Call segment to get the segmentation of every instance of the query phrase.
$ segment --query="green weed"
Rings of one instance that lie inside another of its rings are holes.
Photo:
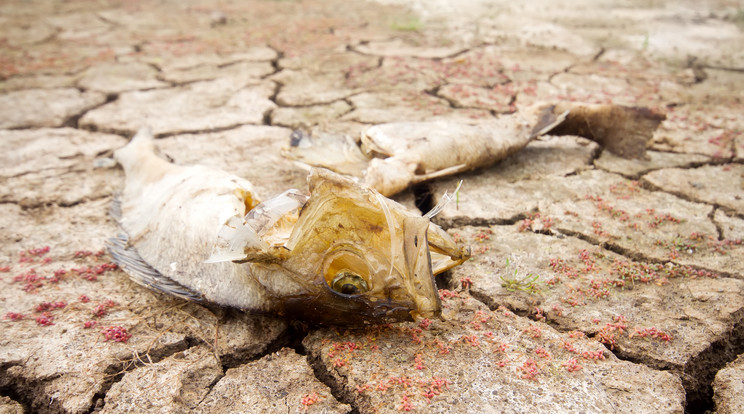
[[[542,283],[539,279],[539,275],[532,273],[530,273],[525,276],[520,278],[518,275],[519,270],[514,268],[513,277],[504,277],[504,275],[499,276],[502,282],[501,286],[510,292],[522,291],[531,294],[535,294],[542,295],[543,293],[541,287]],[[507,271],[511,273],[509,259],[507,258],[506,263]]]
[[[422,29],[424,25],[419,19],[414,17],[406,20],[401,21],[395,20],[389,25],[393,30],[414,32],[418,31]]]

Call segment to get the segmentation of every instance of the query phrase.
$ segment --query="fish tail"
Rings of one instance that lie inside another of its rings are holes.
[[[128,144],[114,152],[114,157],[118,163],[122,166],[126,174],[128,186],[131,185],[135,186],[157,181],[161,178],[168,172],[179,168],[157,155],[154,143],[154,137],[151,128],[143,126]]]
[[[124,167],[125,171],[129,172],[135,165],[145,161],[148,156],[153,155],[155,150],[154,143],[154,136],[150,127],[146,126],[140,129],[127,145],[119,149],[114,152],[114,157],[118,163]]]

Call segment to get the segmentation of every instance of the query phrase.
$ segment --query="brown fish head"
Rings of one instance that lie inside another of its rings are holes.
[[[458,246],[447,233],[425,216],[408,211],[405,207],[350,179],[324,169],[314,169],[308,178],[311,194],[309,198],[293,189],[253,207],[249,214],[232,216],[220,230],[210,262],[234,261],[244,267],[244,274],[259,286],[258,296],[271,298],[268,304],[259,310],[276,313],[317,324],[350,326],[411,320],[417,317],[440,317],[441,305],[433,276],[461,263],[469,257],[469,251]]]
[[[404,207],[349,179],[326,170],[316,169],[308,176],[311,197],[304,206],[285,246],[290,252],[280,266],[298,277],[302,277],[307,293],[283,298],[285,312],[299,318],[322,324],[345,325],[362,325],[368,323],[382,323],[411,320],[415,317],[440,317],[441,305],[433,276],[427,238],[430,220],[407,211]]]

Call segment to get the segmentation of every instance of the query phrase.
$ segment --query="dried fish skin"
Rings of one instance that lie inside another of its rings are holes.
[[[305,164],[322,166],[357,177],[361,182],[387,196],[391,196],[414,184],[433,179],[491,165],[505,158],[524,147],[535,137],[549,133],[553,135],[578,135],[595,141],[616,155],[628,158],[644,158],[647,144],[656,129],[665,116],[648,109],[608,104],[589,104],[570,102],[554,105],[536,104],[515,113],[488,120],[470,123],[446,121],[398,122],[372,126],[362,134],[360,152],[352,147],[352,140],[326,134],[324,139],[303,141],[304,145],[287,148],[283,153],[287,158],[299,160]],[[365,155],[368,160],[365,166]]]
[[[362,150],[369,155],[381,157],[372,159],[364,175],[364,184],[376,189],[386,196],[392,195],[416,183],[493,164],[526,146],[535,135],[535,129],[543,132],[562,120],[561,114],[553,114],[551,107],[539,106],[518,113],[472,124],[443,121],[389,123],[373,126],[364,132],[361,139]]]
[[[494,139],[492,135],[503,126],[496,124],[481,125],[455,124],[438,120],[437,122],[396,123],[377,125],[367,130],[362,137],[363,148],[368,152],[387,154],[387,158],[375,158],[371,160],[364,174],[364,184],[374,188],[388,196],[398,193],[413,184],[445,175],[454,174],[487,165],[520,149],[530,141],[527,134],[518,135],[508,132],[502,135],[504,139]]]
[[[313,167],[320,167],[330,169],[338,173],[358,177],[362,176],[369,160],[359,147],[357,142],[348,135],[323,132],[310,133],[300,130],[294,130],[290,138],[290,146],[282,148],[282,155],[297,162],[300,166],[309,170]]]
[[[229,217],[245,212],[257,198],[251,182],[222,171],[200,166],[181,166],[170,163],[156,155],[151,131],[143,128],[128,145],[116,151],[114,155],[126,174],[124,189],[118,198],[120,217],[116,217],[121,229],[124,242],[114,243],[108,248],[114,260],[136,283],[177,296],[197,297],[204,301],[245,309],[270,311],[272,305],[263,287],[238,266],[229,262],[214,264],[204,263],[210,255],[217,231]]]
[[[222,171],[205,167],[173,165],[155,155],[152,134],[142,130],[128,145],[114,154],[126,172],[125,188],[120,198],[120,215],[117,219],[124,233],[112,241],[109,249],[114,259],[133,280],[148,287],[191,300],[199,300],[256,312],[272,313],[317,324],[350,326],[411,320],[416,317],[440,317],[441,306],[434,282],[429,240],[430,234],[438,271],[461,263],[469,257],[469,251],[457,245],[446,232],[423,217],[348,178],[324,169],[314,169],[308,177],[310,196],[292,190],[260,203],[249,182]]]

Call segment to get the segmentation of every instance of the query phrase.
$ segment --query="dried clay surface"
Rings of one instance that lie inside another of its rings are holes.
[[[734,1],[687,2],[553,1],[331,0],[208,2],[198,0],[34,2],[9,0],[0,3],[0,297],[0,413],[228,412],[389,413],[400,412],[607,413],[740,413],[744,404],[742,389],[744,342],[744,120],[744,9]],[[130,281],[105,252],[106,241],[118,231],[108,211],[125,178],[111,155],[144,125],[153,128],[158,154],[178,164],[201,164],[220,168],[250,180],[263,200],[293,187],[305,192],[307,169],[281,156],[295,128],[346,134],[356,139],[373,124],[404,121],[482,122],[542,103],[583,102],[647,107],[666,116],[639,158],[625,159],[605,150],[613,145],[575,136],[543,136],[496,165],[417,185],[395,199],[424,213],[464,180],[459,192],[434,220],[474,253],[468,262],[437,278],[444,318],[360,329],[318,328],[275,317],[191,303],[149,290]]]

